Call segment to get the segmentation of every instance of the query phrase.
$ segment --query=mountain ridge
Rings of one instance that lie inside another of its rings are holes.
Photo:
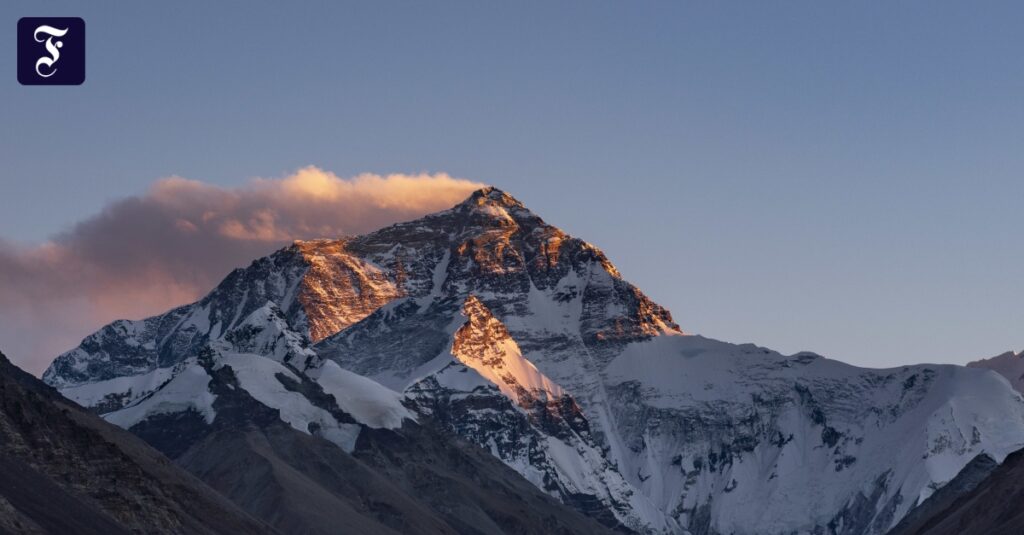
[[[546,493],[612,527],[656,533],[882,533],[983,451],[999,461],[1024,443],[1024,400],[993,372],[949,366],[916,365],[882,370],[861,369],[811,354],[784,355],[751,345],[734,345],[684,333],[663,308],[626,280],[598,248],[549,225],[511,195],[486,187],[450,209],[360,236],[296,243],[233,272],[204,299],[147,320],[111,324],[56,360],[43,377],[66,394],[131,427],[162,413],[141,399],[158,399],[207,350],[217,365],[264,371],[240,375],[244,388],[268,406],[276,406],[296,432],[332,436],[343,451],[367,433],[366,421],[347,422],[316,412],[314,402],[267,380],[273,373],[326,387],[336,367],[360,378],[361,399],[378,399],[395,414],[410,410],[408,421],[441,430],[486,450]],[[276,320],[255,322],[253,315],[267,306]],[[252,341],[272,332],[273,345]],[[141,419],[121,421],[133,409]],[[339,401],[349,386],[333,390]]]
[[[1019,392],[1024,392],[1024,351],[1015,353],[1011,350],[987,359],[982,359],[970,362],[965,365],[968,367],[993,370],[1007,379],[1013,388]]]

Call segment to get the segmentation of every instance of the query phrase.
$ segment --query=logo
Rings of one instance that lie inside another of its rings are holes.
[[[85,78],[85,24],[82,18],[27,17],[19,20],[17,28],[18,52],[17,72],[18,80],[22,85],[78,85],[83,83]]]

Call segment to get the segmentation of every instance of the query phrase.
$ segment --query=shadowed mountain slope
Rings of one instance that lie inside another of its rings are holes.
[[[270,533],[272,529],[254,519],[134,436],[106,422],[64,398],[56,391],[16,367],[0,353],[0,531],[15,533],[86,533],[109,534],[138,532],[155,533]]]
[[[1024,449],[1008,456],[1000,466],[990,459],[981,457],[970,464],[948,485],[952,490],[944,493],[945,487],[923,503],[903,522],[891,531],[889,535],[1018,535],[1024,532]]]

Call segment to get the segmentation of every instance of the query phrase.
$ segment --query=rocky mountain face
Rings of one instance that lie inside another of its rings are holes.
[[[256,355],[215,355],[207,352],[196,364],[205,372],[215,418],[209,419],[196,409],[163,412],[157,409],[132,424],[121,423],[254,516],[262,519],[284,533],[334,534],[344,525],[346,532],[428,534],[459,533],[549,533],[576,534],[605,532],[603,527],[550,498],[485,452],[401,417],[393,421],[387,411],[356,413],[371,425],[362,424],[340,407],[348,398],[327,391],[344,383],[350,395],[359,398],[358,385],[334,381],[327,389],[295,369]],[[387,405],[387,392],[373,402]]]
[[[65,395],[142,436],[253,512],[266,497],[249,495],[243,482],[218,483],[217,454],[246,440],[281,458],[297,443],[313,438],[332,447],[322,464],[343,463],[340,454],[391,475],[402,465],[370,464],[370,453],[407,442],[409,434],[426,433],[443,449],[446,440],[457,440],[459,451],[486,452],[546,494],[616,530],[646,533],[884,533],[983,452],[998,461],[1024,444],[1024,401],[1002,378],[988,370],[926,365],[880,370],[856,368],[812,354],[783,355],[753,345],[736,345],[684,334],[666,311],[625,280],[600,250],[553,227],[504,192],[487,187],[451,209],[359,237],[297,243],[232,273],[206,298],[151,319],[113,322],[55,361],[43,378]],[[240,395],[269,410],[267,419],[238,425],[231,409]],[[267,429],[289,431],[288,440],[270,440]],[[402,448],[388,455],[410,455]]]
[[[271,533],[272,529],[251,517],[134,436],[108,423],[64,398],[37,379],[18,369],[0,353],[0,533],[73,533],[90,534],[171,533]]]

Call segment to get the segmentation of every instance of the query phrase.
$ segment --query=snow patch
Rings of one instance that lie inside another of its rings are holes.
[[[175,413],[190,410],[196,410],[202,415],[207,423],[212,423],[216,416],[213,403],[216,398],[208,389],[211,378],[201,366],[194,364],[186,367],[162,388],[135,405],[104,415],[106,420],[120,427],[127,429],[153,415]]]
[[[298,382],[299,378],[289,369],[277,362],[257,355],[237,354],[223,354],[218,365],[231,367],[241,387],[259,402],[280,412],[281,419],[296,429],[307,434],[313,434],[315,428],[320,436],[334,443],[347,452],[353,451],[361,428],[358,424],[339,423],[329,412],[314,405],[302,394],[288,390],[275,375],[281,374]]]
[[[353,416],[359,422],[370,427],[394,429],[400,427],[405,419],[416,421],[415,416],[401,404],[402,395],[368,378],[343,369],[332,361],[325,361],[322,367],[310,374],[325,392],[334,396],[341,409]]]

